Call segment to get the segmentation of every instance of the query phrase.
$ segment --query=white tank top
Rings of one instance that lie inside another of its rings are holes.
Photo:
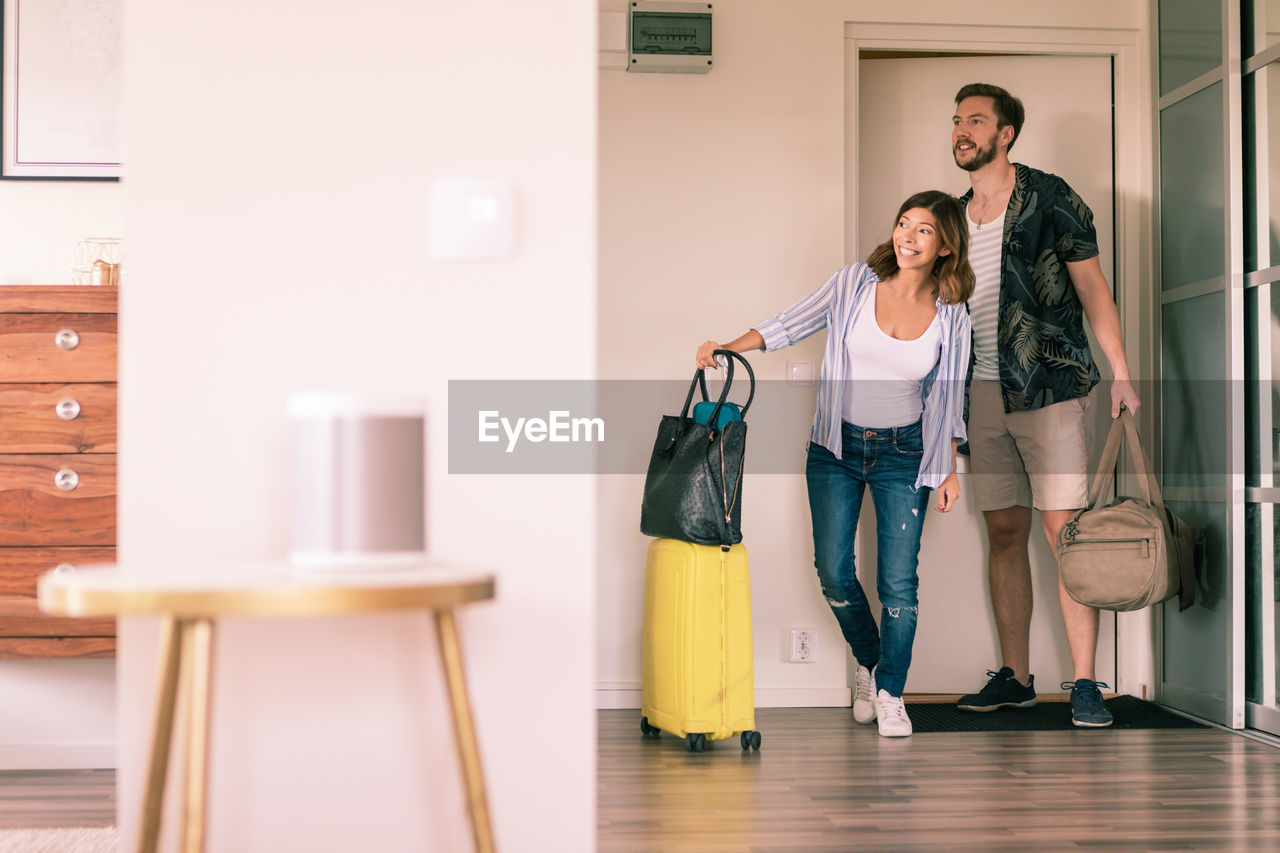
[[[941,323],[938,314],[921,336],[909,342],[893,338],[881,329],[875,317],[875,293],[866,301],[846,338],[847,379],[842,395],[842,417],[849,423],[868,428],[887,428],[910,425],[920,419],[923,409],[921,382],[933,369],[939,358],[942,335]]]

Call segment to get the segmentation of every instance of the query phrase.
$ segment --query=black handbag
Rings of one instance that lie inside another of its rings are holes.
[[[747,426],[744,420],[735,419],[722,423],[726,402],[734,377],[734,360],[746,367],[750,383],[749,396],[739,412],[745,417],[754,396],[756,378],[748,361],[737,353],[722,349],[714,352],[727,357],[727,377],[718,400],[703,424],[689,414],[695,392],[700,390],[704,402],[710,402],[701,368],[695,373],[680,415],[664,415],[659,427],[647,473],[641,511],[641,532],[648,536],[677,539],[697,544],[729,546],[741,541],[741,493]]]

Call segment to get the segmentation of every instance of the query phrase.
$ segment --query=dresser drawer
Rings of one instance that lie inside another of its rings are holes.
[[[116,314],[34,313],[30,314],[0,313],[0,382],[116,382],[117,328]]]
[[[60,548],[54,549],[0,548],[0,637],[114,636],[116,622],[112,619],[74,619],[46,615],[39,611],[36,601],[37,578],[61,565],[71,567],[112,562],[116,556],[113,548]]]
[[[116,449],[116,386],[112,384],[0,384],[0,453],[114,453]]]
[[[35,600],[37,580],[40,576],[61,566],[73,569],[90,565],[115,562],[115,548],[0,548],[0,597],[28,597]]]
[[[0,285],[0,313],[47,313],[52,312],[98,314],[116,314],[118,306],[118,289],[113,287],[62,285]]]
[[[114,637],[116,633],[116,620],[112,618],[76,618],[49,616],[40,611],[34,598],[0,596],[0,637]]]
[[[34,598],[0,596],[0,637],[29,637],[114,636],[116,632],[116,619],[59,617],[46,615],[40,611]]]
[[[115,541],[116,509],[116,468],[114,455],[13,455],[0,455],[0,546],[56,546],[60,545],[111,546]]]

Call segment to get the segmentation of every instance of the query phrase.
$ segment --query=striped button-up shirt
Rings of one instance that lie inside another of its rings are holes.
[[[880,280],[864,262],[840,268],[822,287],[778,314],[753,327],[764,337],[766,352],[792,345],[825,328],[829,330],[821,369],[815,418],[810,439],[842,459],[842,395],[846,380],[875,380],[883,377],[849,375],[846,338],[861,310],[874,310],[875,284]],[[915,487],[937,488],[952,471],[951,439],[967,440],[963,415],[964,387],[970,359],[971,329],[969,314],[964,304],[949,305],[937,302],[942,328],[937,364],[921,383],[923,454]]]

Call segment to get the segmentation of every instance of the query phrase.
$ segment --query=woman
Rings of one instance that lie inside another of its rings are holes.
[[[818,290],[723,347],[738,352],[778,349],[798,342],[825,327],[829,329],[806,468],[818,576],[824,594],[858,663],[853,713],[859,724],[877,720],[880,736],[909,736],[913,730],[902,700],[918,616],[918,552],[930,491],[938,492],[936,511],[950,512],[960,495],[955,468],[955,448],[967,438],[963,417],[964,383],[969,365],[971,325],[965,302],[973,290],[974,276],[967,259],[967,230],[960,202],[945,193],[926,190],[903,202],[890,239],[876,248],[865,262],[844,267]],[[879,631],[856,571],[853,546],[864,489],[869,485],[877,519],[877,590],[883,608]],[[713,351],[723,345],[709,340],[697,348],[696,361],[699,367],[716,367]]]

